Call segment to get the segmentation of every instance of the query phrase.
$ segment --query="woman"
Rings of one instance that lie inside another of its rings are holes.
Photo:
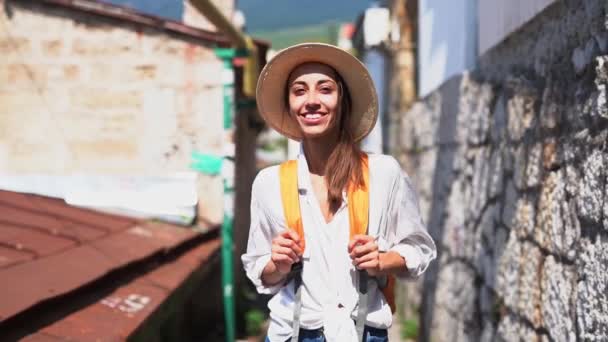
[[[334,46],[316,43],[307,43],[290,47],[280,52],[266,65],[259,78],[256,96],[260,113],[269,125],[287,137],[302,142],[303,152],[297,159],[297,185],[303,237],[287,226],[278,166],[263,169],[255,179],[252,190],[251,223],[247,251],[242,257],[246,273],[261,294],[275,294],[269,303],[271,321],[266,341],[286,341],[295,336],[300,341],[356,341],[359,335],[365,341],[387,341],[387,330],[392,322],[391,310],[376,281],[370,281],[368,291],[361,290],[360,274],[376,278],[388,274],[403,278],[416,278],[422,274],[436,254],[435,246],[421,219],[415,193],[409,179],[392,156],[364,154],[356,144],[369,133],[375,124],[378,110],[376,92],[366,68],[353,56]],[[369,174],[369,213],[367,233],[353,236],[349,234],[349,186],[363,184],[366,169]],[[366,327],[357,333],[356,320],[363,321]],[[363,291],[365,296],[366,309],[359,310]],[[294,264],[302,267],[300,272],[293,271]]]

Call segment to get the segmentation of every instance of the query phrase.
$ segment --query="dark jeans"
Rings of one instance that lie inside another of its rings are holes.
[[[365,342],[388,342],[388,333],[386,329],[381,329],[365,326],[364,332]],[[300,329],[300,332],[298,342],[326,342],[322,329],[312,330]],[[270,342],[267,336],[265,341]],[[292,341],[289,338],[286,342]]]

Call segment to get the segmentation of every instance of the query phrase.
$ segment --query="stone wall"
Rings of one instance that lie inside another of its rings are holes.
[[[608,75],[607,4],[603,1],[588,0],[582,6],[580,1],[562,1],[550,6],[530,23],[483,56],[479,70],[453,78],[404,113],[398,158],[417,186],[426,223],[438,246],[439,256],[419,283],[401,285],[401,305],[420,311],[420,340],[438,341],[606,341],[608,337],[608,165],[608,119],[607,96]]]
[[[97,14],[95,8],[88,12],[32,1],[0,1],[0,171],[6,173],[68,174],[73,173],[158,175],[189,170],[192,151],[221,154],[224,140],[221,79],[222,63],[213,52],[214,42],[169,32],[165,28],[105,17]],[[221,179],[201,176],[200,191],[202,201],[200,217],[213,223],[222,222],[222,189]]]

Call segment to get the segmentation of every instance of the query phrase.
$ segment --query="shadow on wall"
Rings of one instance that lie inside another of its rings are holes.
[[[460,94],[460,77],[456,77],[447,82],[444,86],[445,92],[441,93],[448,97],[439,99],[441,108],[437,126],[437,134],[434,138],[440,142],[440,146],[437,150],[432,180],[429,218],[427,224],[429,232],[438,245],[437,261],[429,265],[424,278],[423,287],[425,294],[422,299],[421,306],[423,315],[421,322],[420,340],[425,341],[429,340],[432,329],[427,323],[433,321],[434,309],[440,265],[438,261],[444,257],[442,253],[444,249],[440,246],[444,232],[445,214],[448,210],[448,197],[455,179],[454,170],[456,170],[455,157],[457,145],[456,140],[456,121],[458,117],[458,108],[457,104]]]

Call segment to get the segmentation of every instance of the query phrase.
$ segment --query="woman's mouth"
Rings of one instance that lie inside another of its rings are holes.
[[[314,125],[322,121],[327,114],[325,113],[320,113],[316,112],[314,113],[309,113],[301,114],[300,116],[303,122],[306,124]]]

